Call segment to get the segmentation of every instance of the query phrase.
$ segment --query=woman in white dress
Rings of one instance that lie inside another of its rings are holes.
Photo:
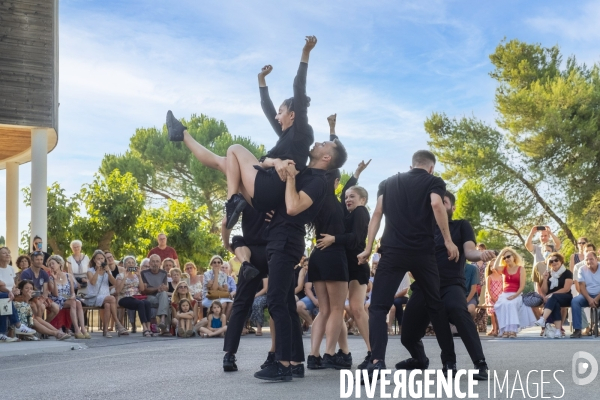
[[[524,305],[521,296],[526,284],[526,274],[522,258],[512,249],[507,247],[500,252],[495,262],[495,268],[501,266],[503,278],[503,292],[499,297],[494,306],[499,328],[499,336],[506,338],[516,338],[519,331],[526,328],[534,326],[536,320],[531,308]]]

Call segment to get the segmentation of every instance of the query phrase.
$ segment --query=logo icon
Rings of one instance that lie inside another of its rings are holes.
[[[596,359],[589,353],[583,351],[579,351],[574,354],[572,360],[572,374],[573,380],[576,385],[584,386],[592,382],[596,377],[598,373],[598,363]],[[586,377],[579,377],[585,374],[589,371],[589,375]]]

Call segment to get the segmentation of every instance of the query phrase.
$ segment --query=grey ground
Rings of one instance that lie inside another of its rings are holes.
[[[333,370],[307,371],[306,378],[287,383],[267,383],[253,378],[253,374],[264,360],[270,344],[269,333],[261,337],[250,335],[243,337],[238,355],[238,372],[224,373],[221,368],[223,339],[207,339],[143,338],[139,333],[128,337],[106,339],[94,332],[92,340],[73,340],[59,342],[52,339],[35,342],[0,344],[0,385],[3,399],[43,398],[48,399],[140,399],[144,398],[167,399],[189,399],[204,398],[224,400],[237,399],[293,399],[302,400],[340,398],[340,373]],[[587,351],[600,361],[600,339],[587,338],[579,340],[563,339],[539,339],[538,328],[530,330],[517,339],[492,339],[482,336],[483,347],[490,368],[503,376],[506,370],[510,370],[510,385],[512,389],[516,370],[519,370],[525,389],[527,373],[531,370],[565,370],[556,376],[565,388],[564,399],[597,398],[600,387],[600,375],[588,386],[575,386],[571,377],[571,366],[573,354],[578,351]],[[389,336],[387,367],[393,370],[395,362],[408,357],[407,353],[400,343],[399,336]],[[433,368],[440,368],[439,348],[434,338],[423,339]],[[351,337],[350,346],[356,366],[365,355],[364,341],[359,337]],[[544,396],[561,397],[562,389],[549,374],[545,375]],[[471,368],[470,360],[460,339],[455,339],[459,368]],[[488,383],[482,382],[476,390],[480,398],[488,398]],[[525,398],[521,391],[515,391],[511,398]],[[536,388],[530,380],[530,394],[534,397]],[[305,336],[304,345],[308,355],[309,338]],[[540,374],[532,374],[538,386],[540,382]],[[509,398],[505,390],[498,398]],[[466,380],[462,379],[461,388],[466,389]],[[367,398],[363,390],[361,398]]]

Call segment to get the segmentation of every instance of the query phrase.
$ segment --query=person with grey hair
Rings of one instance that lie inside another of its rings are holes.
[[[147,295],[147,299],[153,307],[157,309],[156,315],[159,320],[158,328],[160,329],[161,335],[165,336],[170,335],[166,329],[170,324],[171,311],[170,300],[168,294],[168,277],[166,272],[161,269],[161,260],[158,255],[154,254],[150,256],[150,269],[142,271],[140,275],[144,285],[143,294]]]
[[[150,269],[150,259],[148,258],[144,258],[140,263],[140,270],[142,271]]]
[[[87,276],[88,266],[90,261],[88,256],[82,253],[82,242],[79,240],[74,240],[69,244],[73,254],[66,259],[68,273],[73,275],[76,282],[75,289],[76,292],[79,296],[87,294],[87,287],[88,281]]]

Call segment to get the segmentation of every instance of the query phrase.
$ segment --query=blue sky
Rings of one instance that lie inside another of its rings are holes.
[[[353,170],[361,159],[374,159],[360,181],[371,192],[371,207],[378,183],[387,176],[408,169],[411,153],[428,145],[422,122],[435,110],[454,116],[474,115],[492,124],[496,116],[493,102],[495,85],[488,74],[491,68],[488,56],[505,36],[548,46],[558,44],[565,55],[575,54],[579,60],[591,64],[598,62],[600,3],[582,2],[574,6],[558,1],[330,1],[277,2],[273,1],[116,1],[60,0],[60,98],[58,147],[49,155],[48,184],[57,181],[71,194],[93,178],[105,153],[122,153],[127,149],[130,136],[140,127],[162,126],[168,108],[180,117],[203,113],[225,121],[232,135],[248,136],[270,148],[276,140],[260,108],[256,74],[265,63],[275,66],[267,81],[275,104],[291,95],[293,81],[305,35],[317,35],[319,43],[311,55],[307,91],[312,100],[308,115],[318,141],[328,135],[326,116],[338,113],[338,131],[350,154],[345,170]],[[5,235],[5,172],[0,170],[0,235]],[[20,188],[28,186],[32,177],[29,163],[20,167]],[[26,230],[30,217],[30,210],[21,206],[19,231]]]

